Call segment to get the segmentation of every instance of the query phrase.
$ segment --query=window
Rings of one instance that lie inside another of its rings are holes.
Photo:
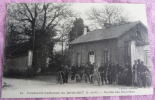
[[[145,50],[144,53],[145,54],[144,59],[145,60],[144,64],[149,67],[151,66],[151,62],[150,53],[148,50]]]
[[[76,56],[76,63],[79,67],[81,64],[81,57],[80,53],[77,53]]]
[[[141,37],[141,34],[138,30],[136,33],[137,40],[138,38],[140,41]]]
[[[124,42],[125,51],[125,55],[127,55],[128,57],[129,52],[128,48],[129,50],[129,42],[127,41]]]
[[[94,51],[90,51],[88,54],[88,62],[92,63],[91,64],[95,63],[95,55]]]
[[[124,41],[124,50],[125,48],[124,55],[124,61],[125,65],[126,63],[130,63],[130,57],[129,53],[130,55],[129,48],[129,41]]]
[[[105,50],[104,53],[104,63],[108,63],[106,62],[110,61],[110,54],[109,50]]]

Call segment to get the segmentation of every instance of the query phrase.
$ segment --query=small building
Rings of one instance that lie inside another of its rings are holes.
[[[32,47],[32,43],[29,41],[25,41],[27,42],[24,42],[14,45],[7,46],[5,49],[4,62],[4,68],[3,70],[5,75],[19,75],[20,73],[21,77],[23,74],[23,76],[27,73],[28,69],[28,68],[32,68],[33,67],[32,64],[34,59],[33,58],[33,52],[34,54]],[[49,58],[46,51],[45,52],[45,47],[44,49],[42,48],[34,48],[36,49],[35,54],[36,52],[35,57],[36,55],[35,60],[34,62],[36,67],[35,66],[36,72],[40,71],[39,72],[43,71],[40,69],[45,69],[45,67],[48,67],[49,62]]]
[[[21,73],[25,73],[28,67],[31,67],[32,63],[33,52],[31,48],[31,46],[29,42],[25,42],[15,45],[8,46],[5,48],[4,63],[4,74],[7,75],[13,75],[17,74],[17,75]]]
[[[92,64],[95,63],[97,67],[99,67],[101,63],[105,63],[109,61],[123,65],[124,65],[127,63],[133,65],[135,60],[139,59],[144,62],[145,65],[150,66],[150,53],[149,46],[147,29],[145,25],[139,21],[137,21],[135,22],[127,23],[125,24],[108,27],[104,29],[99,29],[92,31],[88,32],[88,33],[81,36],[77,38],[70,43],[71,45],[71,61],[72,65],[75,64],[76,64],[79,66],[83,63],[91,62]]]

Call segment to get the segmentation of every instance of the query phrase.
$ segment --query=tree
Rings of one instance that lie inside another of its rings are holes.
[[[67,46],[68,48],[69,42],[69,36],[68,38],[69,34],[70,30],[71,31],[73,24],[73,22],[74,20],[70,18],[71,19],[69,19],[62,24],[61,26],[61,30],[58,32],[60,32],[59,37],[59,44],[60,44],[62,48],[61,52],[62,50],[62,56],[64,53],[64,48],[65,50]]]
[[[113,25],[117,25],[127,23],[129,20],[127,16],[126,17],[125,12],[123,8],[116,6],[105,6],[104,8],[100,9],[98,9],[94,8],[90,9],[89,13],[86,15],[88,15],[88,19],[97,23],[97,25],[103,28],[103,26],[104,28],[106,23]]]
[[[76,18],[76,20],[74,21],[72,29],[69,33],[69,41],[73,41],[74,39],[84,34],[84,23],[82,18]]]
[[[73,14],[70,8],[70,4],[66,4],[62,3],[61,4],[49,3],[31,3],[29,4],[23,3],[19,4],[9,4],[8,8],[8,12],[7,25],[14,25],[14,26],[13,30],[9,31],[9,30],[6,32],[12,34],[14,30],[14,33],[18,33],[18,35],[20,39],[21,40],[19,42],[16,38],[16,43],[22,43],[20,42],[23,39],[25,40],[26,39],[31,42],[33,51],[34,52],[33,59],[34,57],[33,61],[34,63],[36,58],[35,56],[38,49],[44,50],[45,56],[49,56],[48,55],[52,56],[54,44],[55,44],[55,37],[57,33],[57,31],[64,20],[73,16]],[[32,64],[35,66],[35,63]],[[30,38],[25,38],[28,37]],[[16,34],[15,36],[17,36]],[[23,38],[21,38],[22,36]]]
[[[6,46],[11,46],[24,42],[28,40],[28,37],[24,36],[19,32],[18,31],[16,28],[17,27],[12,24],[8,24],[7,30],[9,34],[6,34],[6,37],[7,41],[6,39],[7,43]]]

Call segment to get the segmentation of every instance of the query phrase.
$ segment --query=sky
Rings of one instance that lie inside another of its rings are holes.
[[[107,3],[109,4],[103,3],[73,3],[72,7],[71,5],[73,11],[78,12],[79,17],[80,17],[84,20],[84,24],[88,26],[93,23],[87,19],[87,15],[85,14],[89,13],[89,9],[94,8],[95,8],[99,9],[104,7],[105,6],[114,6],[112,5],[116,6],[121,7],[124,9],[125,13],[129,18],[130,21],[138,21],[140,20],[146,27],[147,25],[146,12],[146,8],[144,4],[124,4],[126,3],[122,4],[118,4],[116,3],[114,4],[110,3],[112,4]],[[61,50],[61,46],[60,45],[56,45],[55,47],[55,51],[57,51]]]
[[[94,7],[95,8],[99,9],[104,7],[105,6],[110,6],[112,5],[121,7],[126,11],[127,17],[128,15],[131,21],[135,21],[139,20],[143,22],[143,24],[147,25],[146,15],[146,11],[145,6],[144,4],[122,4],[114,3],[116,4],[110,3],[112,4],[100,3],[73,3],[72,7],[74,11],[79,12],[80,17],[84,19],[84,22],[85,24],[89,24],[89,22],[86,17],[86,13],[88,13],[89,9]]]

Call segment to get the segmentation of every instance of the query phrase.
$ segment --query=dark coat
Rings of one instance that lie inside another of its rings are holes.
[[[149,71],[149,69],[144,65],[140,65],[138,66],[137,67],[137,72],[144,73],[142,72]]]
[[[109,64],[108,69],[108,75],[111,75],[112,73],[112,66],[113,65]]]
[[[64,71],[64,66],[63,68],[62,66],[58,68],[57,72],[60,71]]]
[[[89,67],[84,67],[84,72],[85,74],[89,74],[90,72],[90,71]]]
[[[73,73],[76,73],[77,69],[76,66],[72,66],[71,69],[72,74]]]
[[[100,73],[103,73],[105,69],[104,66],[100,66],[98,70]]]
[[[94,68],[94,66],[92,65],[90,66],[89,67],[90,73],[93,74]]]

